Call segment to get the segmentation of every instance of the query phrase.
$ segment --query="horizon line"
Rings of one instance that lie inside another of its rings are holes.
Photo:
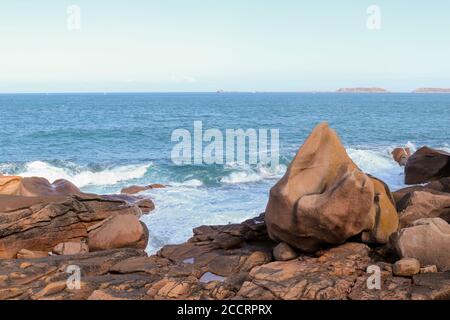
[[[105,95],[110,94],[150,94],[187,93],[201,93],[208,94],[212,93],[221,94],[229,94],[250,93],[254,94],[275,93],[311,93],[316,94],[325,93],[348,94],[445,94],[449,94],[450,92],[428,91],[430,92],[415,92],[416,90],[422,88],[418,88],[410,91],[390,91],[388,90],[383,92],[377,91],[372,92],[368,91],[351,91],[339,92],[338,89],[333,91],[325,90],[311,90],[289,91],[273,90],[275,91],[267,90],[241,90],[243,91],[235,90],[197,91],[57,91],[49,92],[43,91],[21,92],[0,92],[0,95],[35,95],[39,94],[44,95],[69,94],[101,94]],[[363,87],[360,89],[371,89]],[[447,89],[445,88],[436,88],[439,89]],[[425,89],[431,89],[430,87]]]

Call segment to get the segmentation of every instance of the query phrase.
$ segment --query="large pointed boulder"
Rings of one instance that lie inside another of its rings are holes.
[[[285,242],[294,247],[307,252],[313,252],[317,250],[324,244],[340,244],[352,237],[361,234],[363,240],[370,242],[387,243],[389,236],[398,229],[398,215],[389,189],[382,181],[364,174],[350,158],[335,131],[329,128],[328,124],[322,123],[316,127],[300,149],[292,162],[283,178],[271,189],[269,201],[267,205],[265,218],[269,235],[275,241]]]

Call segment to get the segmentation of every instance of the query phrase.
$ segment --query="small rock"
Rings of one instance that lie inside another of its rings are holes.
[[[27,262],[22,262],[24,263],[21,263],[19,267],[22,269],[25,269],[31,266],[31,263]]]
[[[243,241],[243,239],[239,237],[232,236],[228,234],[219,234],[219,235],[215,237],[213,243],[219,247],[226,250],[235,248],[240,247]]]
[[[152,184],[150,185],[144,186],[140,186],[136,185],[130,186],[122,189],[121,192],[123,194],[134,194],[142,192],[148,190],[160,188],[165,188],[165,186],[161,184]]]
[[[102,290],[94,290],[91,295],[86,299],[88,300],[92,300],[96,301],[105,300],[124,300],[120,298],[117,298],[109,294]]]
[[[420,272],[421,274],[430,273],[437,273],[438,271],[437,266],[435,265],[429,265],[431,266],[426,266],[422,268],[420,268]]]
[[[248,257],[244,264],[242,268],[243,271],[249,271],[255,267],[258,266],[268,263],[271,261],[271,257],[270,253],[268,253],[260,251],[255,251]]]
[[[408,159],[411,156],[411,152],[410,148],[395,148],[391,153],[395,161],[401,166],[405,166]]]
[[[285,243],[279,243],[273,250],[273,255],[276,261],[287,261],[292,260],[298,257],[297,253],[287,244]]]
[[[147,246],[148,238],[148,229],[135,215],[125,214],[123,215],[117,215],[106,221],[102,225],[96,229],[91,231],[88,236],[88,246],[91,251],[96,251],[127,247],[132,248],[143,249]]]
[[[61,243],[57,245],[53,248],[53,253],[60,255],[72,255],[81,254],[89,252],[89,248],[88,248],[87,244],[80,242],[64,242],[66,243]]]
[[[32,296],[31,298],[34,300],[38,300],[43,298],[44,297],[52,295],[60,292],[66,289],[66,281],[60,281],[58,282],[50,283],[40,291]]]
[[[402,276],[407,277],[412,276],[419,273],[421,269],[419,260],[412,258],[405,258],[396,262],[393,267],[393,273],[398,276]]]
[[[21,249],[17,254],[17,259],[36,259],[46,257],[49,255],[48,252],[38,251],[33,251],[25,249]]]

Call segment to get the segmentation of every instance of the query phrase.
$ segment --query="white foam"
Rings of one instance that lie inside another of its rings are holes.
[[[392,146],[377,150],[372,150],[348,148],[347,151],[349,155],[362,171],[372,175],[384,181],[389,186],[391,190],[397,190],[404,187],[404,168],[395,162],[391,154]]]
[[[148,254],[153,254],[164,245],[182,243],[192,236],[192,229],[202,225],[221,225],[230,223],[237,223],[259,215],[264,209],[268,196],[267,190],[271,185],[253,186],[247,189],[233,188],[195,188],[169,182],[170,188],[146,190],[143,194],[150,196],[155,203],[156,209],[149,215],[142,216],[142,221],[148,226],[150,239],[147,249]]]
[[[413,143],[409,141],[406,143],[406,147],[410,149],[411,153],[411,154],[417,151],[417,146]]]
[[[119,182],[143,177],[147,171],[151,164],[139,165],[132,165],[120,166],[96,172],[86,169],[82,169],[77,171],[66,168],[57,167],[45,162],[39,161],[34,161],[25,164],[23,171],[17,174],[23,177],[31,177],[36,176],[45,178],[52,182],[58,179],[65,179],[70,181],[80,188],[88,186],[100,186],[113,185]]]
[[[399,166],[393,159],[388,150],[383,151],[379,151],[359,149],[348,148],[347,152],[352,160],[357,164],[362,171],[372,174],[383,172],[395,169],[399,167]]]
[[[262,180],[262,177],[257,174],[253,172],[249,172],[241,171],[239,172],[234,172],[232,173],[228,176],[221,178],[221,182],[227,184],[232,184],[245,183],[256,182]]]
[[[286,171],[286,167],[284,165],[280,165],[274,168],[263,166],[259,166],[255,169],[249,168],[245,168],[237,169],[237,171],[233,172],[219,180],[225,184],[236,184],[256,182],[264,180],[276,179],[281,177],[284,173]]]
[[[168,183],[172,186],[183,187],[191,187],[195,188],[203,186],[203,182],[197,179],[191,179],[180,183],[181,182],[176,182]]]

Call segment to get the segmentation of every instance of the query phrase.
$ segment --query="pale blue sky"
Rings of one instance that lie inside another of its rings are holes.
[[[412,1],[400,0],[328,0],[305,1],[299,0],[158,0],[110,1],[94,0],[1,0],[0,8],[0,92],[147,91],[214,91],[220,89],[232,91],[289,91],[334,90],[340,87],[357,86],[380,86],[397,91],[409,91],[417,87],[428,86],[450,87],[450,2],[445,0]],[[78,5],[81,9],[81,31],[68,31],[66,24],[68,5]],[[381,10],[381,31],[370,30],[365,26],[369,16],[366,11],[370,5],[378,5]]]

